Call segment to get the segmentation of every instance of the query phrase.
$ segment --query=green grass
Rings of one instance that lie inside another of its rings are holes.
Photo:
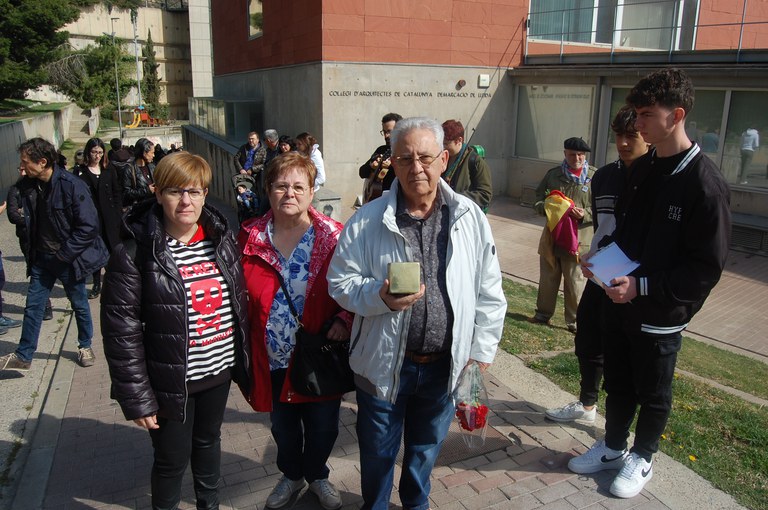
[[[756,510],[768,510],[768,408],[755,405],[708,385],[684,376],[676,376],[673,386],[673,410],[660,446],[662,451],[693,470],[722,490],[733,496],[740,504]],[[562,319],[562,306],[560,301],[551,327],[529,324],[525,319],[533,314],[537,288],[505,280],[504,287],[509,305],[501,347],[509,353],[526,355],[529,367],[547,377],[564,390],[577,396],[579,390],[579,372],[577,359],[573,353],[573,336],[566,331]],[[768,365],[759,361],[686,338],[678,359],[678,368],[764,398],[768,391]],[[538,353],[557,350],[565,351],[553,357],[531,357]],[[599,406],[603,409],[604,393],[601,392]]]
[[[685,337],[683,341],[683,347],[678,357],[677,367],[682,369],[761,398],[768,399],[768,364],[757,360],[728,351]]]
[[[526,320],[534,315],[537,290],[534,286],[520,284],[504,278],[503,286],[507,299],[508,307],[505,323],[500,345],[504,350],[512,354],[534,354],[547,351],[561,351],[573,348],[573,334],[566,329],[562,309],[561,299],[558,300],[558,306],[550,326],[530,323]]]
[[[659,449],[711,482],[715,486],[733,496],[740,503],[750,508],[764,510],[768,509],[768,409],[749,403],[708,385],[682,376],[676,376],[673,386],[673,409]],[[530,360],[527,365],[545,376],[570,393],[578,394],[579,371],[576,356],[570,353],[564,353],[551,358],[541,358]]]

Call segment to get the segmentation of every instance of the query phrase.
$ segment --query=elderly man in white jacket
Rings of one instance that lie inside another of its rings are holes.
[[[429,509],[430,474],[455,410],[452,395],[463,367],[474,361],[483,369],[492,363],[501,334],[506,307],[496,249],[489,225],[482,211],[470,200],[455,193],[440,179],[449,158],[443,147],[443,128],[434,119],[412,118],[399,121],[392,133],[392,158],[396,179],[389,193],[358,210],[344,228],[328,272],[329,292],[340,305],[355,314],[351,340],[350,364],[356,375],[358,412],[357,429],[360,451],[363,509],[387,509],[393,482],[395,461],[403,435],[405,448],[399,490],[403,508],[423,510]],[[406,295],[389,293],[388,266],[390,262],[420,262],[421,290]]]

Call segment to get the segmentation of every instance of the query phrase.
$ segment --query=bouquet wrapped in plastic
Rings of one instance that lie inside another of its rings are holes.
[[[469,363],[462,371],[454,396],[456,404],[456,414],[465,442],[469,448],[482,446],[485,440],[488,417],[487,394],[479,364]]]

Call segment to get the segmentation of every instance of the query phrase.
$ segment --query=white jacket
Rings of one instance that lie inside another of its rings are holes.
[[[310,151],[310,159],[314,164],[317,170],[316,175],[315,182],[314,191],[317,191],[326,181],[326,176],[324,166],[324,161],[318,144],[314,144]]]
[[[350,364],[354,372],[370,384],[370,393],[381,399],[394,403],[398,395],[399,375],[405,352],[411,309],[401,312],[391,311],[379,295],[390,262],[413,261],[411,251],[397,226],[395,217],[398,184],[396,179],[388,194],[363,206],[345,225],[327,274],[330,295],[344,308],[355,314],[352,330]],[[470,358],[487,364],[493,361],[501,334],[507,305],[502,288],[501,274],[495,245],[489,223],[480,208],[470,200],[454,192],[440,179],[440,192],[449,209],[449,238],[446,274],[448,294],[454,317],[452,333],[452,371],[448,393],[455,388],[461,371]]]

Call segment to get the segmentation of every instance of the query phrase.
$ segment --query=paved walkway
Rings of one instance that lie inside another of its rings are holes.
[[[511,356],[501,352],[491,369],[488,384],[492,413],[486,448],[467,451],[458,432],[451,432],[433,475],[431,506],[439,509],[526,508],[641,508],[646,509],[741,508],[730,498],[691,471],[662,454],[656,457],[653,479],[641,494],[630,500],[615,499],[607,492],[612,473],[584,476],[573,475],[564,467],[570,457],[590,445],[602,432],[602,419],[591,425],[564,426],[543,420],[542,410],[573,398]],[[58,335],[52,328],[50,354],[40,353],[26,379],[0,380],[4,396],[16,391],[25,395],[9,409],[19,417],[0,432],[3,443],[22,440],[16,461],[7,466],[11,479],[0,501],[0,508],[27,509],[148,508],[151,449],[148,434],[124,419],[118,407],[109,397],[109,378],[100,343],[95,341],[96,365],[86,370],[76,366],[71,352],[75,345],[75,326],[62,320]],[[253,412],[236,389],[232,389],[223,428],[222,508],[261,509],[279,475],[275,465],[275,447],[270,435],[268,415]],[[500,201],[490,215],[498,241],[504,272],[529,279],[537,272],[534,248],[541,228],[522,208]],[[355,431],[355,403],[352,394],[343,403],[340,435],[330,459],[331,479],[341,491],[346,509],[360,507],[359,465]],[[313,495],[303,492],[290,508],[320,508]],[[23,289],[23,271],[6,267],[11,282]],[[186,481],[182,509],[194,508],[190,480]],[[0,237],[7,246],[13,233],[0,220]],[[13,341],[3,338],[4,353],[11,350]],[[94,318],[98,318],[98,303],[91,301]],[[400,504],[395,490],[391,502]],[[768,296],[762,283],[763,299]],[[68,318],[58,311],[57,318]]]

